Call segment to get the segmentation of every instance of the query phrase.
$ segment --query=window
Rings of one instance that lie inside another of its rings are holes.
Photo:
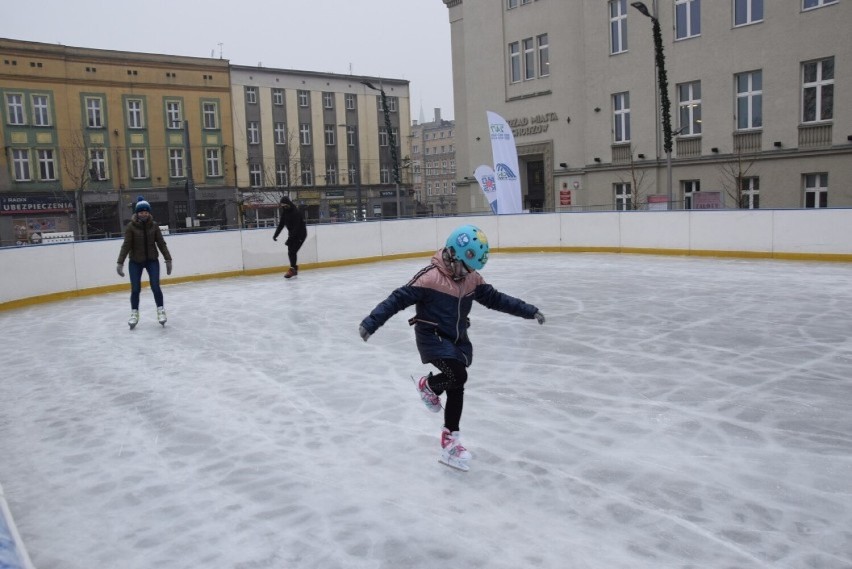
[[[126,101],[127,109],[127,122],[128,128],[137,129],[144,128],[143,113],[142,100],[138,99],[129,99]]]
[[[737,95],[737,129],[740,130],[762,128],[762,71],[754,71],[752,72],[742,73],[735,76]]]
[[[287,139],[286,124],[282,122],[276,122],[274,125],[274,141],[276,145],[286,145]]]
[[[356,126],[346,126],[347,140],[347,144],[350,148],[356,146]]]
[[[347,110],[356,110],[356,97],[354,94],[350,94],[346,93],[345,96],[345,105]]]
[[[51,126],[51,120],[48,96],[46,95],[32,95],[33,123],[36,126]]]
[[[518,0],[507,0],[507,1],[506,5],[507,9],[512,9],[517,7],[518,5]]]
[[[802,122],[826,121],[833,119],[834,63],[834,57],[803,64],[803,93],[802,97],[803,105]]]
[[[676,39],[683,39],[700,35],[700,0],[675,0],[675,6],[676,28]]]
[[[147,159],[146,150],[142,149],[131,149],[130,156],[131,178],[134,179],[144,179],[148,177],[147,170]]]
[[[12,149],[12,158],[15,181],[31,181],[31,176],[29,154],[28,149]]]
[[[763,20],[763,0],[734,0],[734,26],[740,26],[755,23]]]
[[[286,163],[276,163],[276,185],[280,187],[285,187],[289,186],[289,179],[287,165]]]
[[[698,135],[702,133],[701,104],[701,90],[700,81],[696,81],[678,85],[679,111],[681,134],[686,135]]]
[[[389,145],[389,139],[388,132],[386,127],[379,127],[379,146],[385,147]]]
[[[87,124],[89,128],[103,128],[102,99],[97,97],[87,97],[85,100],[87,119]]]
[[[323,107],[326,109],[334,109],[333,103],[334,99],[333,93],[327,92],[322,93],[323,103]]]
[[[56,173],[54,153],[54,149],[39,149],[36,150],[39,172],[39,180],[48,181],[56,180]]]
[[[700,190],[700,180],[682,180],[683,198],[683,206],[685,210],[689,210],[693,209],[693,200],[694,194]]]
[[[740,186],[741,190],[740,195],[740,208],[745,209],[759,209],[759,177],[745,177],[740,179]]]
[[[349,184],[352,184],[356,182],[357,171],[356,164],[354,163],[349,163],[348,168]]]
[[[807,10],[808,9],[821,7],[826,5],[833,4],[837,2],[837,0],[804,0],[803,5],[803,9]]]
[[[257,104],[257,87],[245,87],[245,98],[247,104]]]
[[[205,150],[206,164],[206,177],[221,177],[221,160],[219,148],[208,148]]]
[[[614,193],[615,209],[619,211],[626,211],[632,209],[632,198],[631,183],[614,183]]]
[[[390,173],[389,169],[387,165],[382,165],[380,171],[380,184],[390,184]]]
[[[174,149],[169,149],[169,176],[172,178],[181,178],[185,177],[184,168],[184,149]]]
[[[273,105],[278,106],[284,106],[284,90],[279,88],[274,88],[276,89],[272,89],[272,99]]]
[[[828,173],[804,174],[804,208],[824,208],[828,207]]]
[[[301,179],[302,185],[307,186],[313,186],[313,178],[312,165],[309,163],[304,163],[304,161],[301,165]]]
[[[535,79],[535,54],[533,40],[532,38],[523,39],[524,63],[524,80]]]
[[[519,42],[513,42],[509,44],[510,83],[516,83],[521,81],[521,70],[520,47]]]
[[[538,73],[539,77],[546,77],[550,75],[550,44],[548,43],[547,34],[542,34],[535,39],[538,41]]]
[[[325,146],[335,146],[336,142],[335,141],[335,134],[336,126],[332,124],[326,124],[324,128]]]
[[[247,140],[248,144],[260,144],[259,136],[259,123],[255,121],[251,121],[247,123]]]
[[[182,128],[182,118],[181,105],[180,101],[166,101],[166,107],[167,129],[178,129]]]
[[[309,107],[309,92],[305,90],[298,90],[298,103],[299,107]]]
[[[218,129],[218,107],[217,103],[211,102],[204,102],[202,105],[203,123],[204,129]]]
[[[630,113],[629,92],[614,94],[612,98],[613,102],[614,118],[614,142],[619,143],[630,142]]]
[[[90,164],[90,177],[92,181],[102,181],[108,179],[106,168],[107,164],[105,149],[99,148],[94,148],[89,150]]]
[[[256,163],[250,163],[249,166],[249,183],[251,187],[262,187],[262,172],[261,165]]]
[[[310,125],[306,123],[302,123],[300,126],[300,144],[304,146],[311,146],[311,136]]]
[[[398,98],[394,96],[390,96],[392,97],[386,97],[387,104],[389,112],[396,112],[397,110],[397,102]]]
[[[615,54],[624,52],[628,49],[627,26],[627,11],[626,0],[610,0],[609,4],[610,18],[610,37],[611,54]]]
[[[328,164],[326,167],[326,185],[338,185],[338,180],[336,168],[335,164]]]
[[[25,125],[25,118],[23,100],[23,95],[19,94],[7,94],[6,98],[7,100],[7,116],[8,124],[13,125]]]

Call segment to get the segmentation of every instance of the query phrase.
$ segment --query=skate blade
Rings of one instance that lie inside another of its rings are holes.
[[[469,472],[469,466],[468,462],[456,459],[445,459],[442,457],[438,458],[438,462],[450,468],[464,472]]]

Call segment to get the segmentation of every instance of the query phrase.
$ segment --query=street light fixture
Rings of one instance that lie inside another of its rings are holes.
[[[668,93],[668,84],[662,40],[661,29],[659,21],[649,10],[643,1],[631,2],[631,6],[645,16],[651,19],[655,52],[655,64],[657,71],[657,80],[660,97],[663,133],[663,146],[666,156],[668,209],[673,210],[672,173],[671,155],[672,151],[672,129],[671,124],[670,101]]]
[[[362,210],[362,196],[360,171],[361,167],[360,158],[360,150],[358,132],[356,125],[340,124],[337,126],[346,128],[347,144],[348,142],[349,129],[352,129],[354,139],[353,143],[354,153],[354,161],[355,169],[354,169],[356,189],[356,200],[357,208],[355,217],[356,221],[363,221]]]
[[[360,82],[367,87],[380,93],[382,105],[384,113],[385,126],[387,131],[391,152],[391,156],[393,164],[393,172],[395,187],[396,204],[397,218],[401,217],[399,188],[400,182],[398,157],[396,147],[396,143],[391,124],[388,104],[385,91],[380,87],[377,88],[368,81],[365,80]]]

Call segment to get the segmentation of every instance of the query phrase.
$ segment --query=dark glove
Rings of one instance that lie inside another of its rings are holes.
[[[359,334],[363,341],[367,341],[371,335],[371,334],[363,325],[359,325]]]
[[[290,240],[289,238],[284,242],[285,246],[289,246],[290,244]]]
[[[172,272],[172,260],[166,260],[166,265],[167,275],[170,275]]]
[[[534,315],[534,317],[538,322],[542,326],[545,322],[545,316],[539,311],[537,311]]]
[[[120,277],[124,277],[125,275],[123,269],[123,264],[120,264],[120,263],[116,265],[116,271],[117,273]]]
[[[273,241],[276,241],[277,243],[277,236],[273,236]]]

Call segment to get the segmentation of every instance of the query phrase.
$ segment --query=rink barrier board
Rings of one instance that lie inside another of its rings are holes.
[[[608,212],[467,216],[386,220],[371,222],[309,226],[307,239],[299,254],[302,270],[429,256],[444,244],[447,234],[465,222],[479,226],[487,235],[493,252],[618,253],[852,263],[852,241],[849,236],[852,225],[852,209],[824,209],[820,210],[735,210],[699,212]],[[21,247],[0,248],[0,311],[89,295],[128,291],[127,278],[117,279],[114,266],[120,239],[111,239]],[[176,262],[176,275],[162,279],[164,286],[213,278],[273,274],[286,270],[286,249],[271,239],[273,228],[174,234],[167,239]]]
[[[492,253],[526,254],[543,253],[587,253],[632,254],[670,256],[690,256],[710,258],[727,258],[852,263],[852,254],[833,254],[739,251],[710,251],[609,247],[506,247],[492,249]],[[121,283],[90,288],[39,295],[0,303],[0,312],[36,305],[62,301],[95,295],[130,291],[128,283]],[[282,266],[176,277],[161,278],[161,286],[217,279],[274,274],[287,272],[288,265]],[[300,264],[300,272],[306,270],[347,266],[405,259],[430,257],[435,251],[367,257],[352,259]],[[149,288],[149,281],[142,281],[142,289]]]

